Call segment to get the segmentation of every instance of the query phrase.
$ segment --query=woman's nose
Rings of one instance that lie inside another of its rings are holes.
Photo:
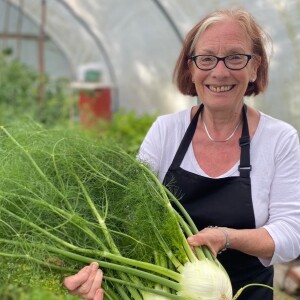
[[[212,75],[216,77],[221,77],[219,76],[224,77],[229,76],[230,72],[230,71],[226,66],[224,62],[225,61],[218,61],[217,65],[216,66],[212,71]]]

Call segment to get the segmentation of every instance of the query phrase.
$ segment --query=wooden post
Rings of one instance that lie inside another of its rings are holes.
[[[45,34],[44,29],[46,21],[46,0],[41,0],[41,16],[40,33],[38,41],[38,63],[40,76],[39,93],[39,105],[41,109],[43,105],[45,99],[45,67],[44,50]]]
[[[19,9],[17,25],[17,34],[20,35],[21,35],[22,26],[23,14],[23,7],[24,3],[23,0],[19,0]],[[19,61],[21,58],[21,47],[22,39],[20,36],[19,38],[17,38],[16,53],[16,57]]]

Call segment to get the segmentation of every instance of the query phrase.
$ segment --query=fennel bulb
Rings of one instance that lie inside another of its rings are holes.
[[[188,299],[207,300],[232,300],[232,291],[230,279],[225,271],[210,260],[205,259],[199,261],[186,263],[183,268],[181,284],[182,290],[178,292],[178,295],[184,296]]]

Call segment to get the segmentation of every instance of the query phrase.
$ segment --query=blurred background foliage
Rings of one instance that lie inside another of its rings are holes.
[[[146,133],[156,117],[156,115],[145,114],[139,115],[133,111],[116,111],[112,116],[111,120],[99,119],[92,127],[88,128],[84,127],[80,122],[78,116],[74,111],[78,114],[77,99],[70,91],[68,80],[63,78],[53,79],[46,77],[42,79],[38,72],[16,60],[11,60],[9,54],[1,54],[0,55],[0,125],[6,125],[15,120],[19,120],[23,118],[28,118],[40,123],[46,127],[63,127],[67,126],[75,128],[86,134],[93,135],[98,139],[105,138],[113,139],[127,150],[131,152],[136,152]],[[40,99],[39,89],[43,80],[44,95],[43,99]]]
[[[50,79],[46,77],[42,79],[38,72],[16,60],[12,60],[9,54],[0,54],[0,109],[0,120],[2,125],[11,122],[16,119],[27,117],[42,123],[46,126],[53,126],[57,124],[65,124],[68,120],[68,116],[70,103],[67,97],[67,81],[63,79]],[[43,85],[45,88],[45,95],[42,103],[39,97],[39,88],[40,90],[42,80],[44,80]]]

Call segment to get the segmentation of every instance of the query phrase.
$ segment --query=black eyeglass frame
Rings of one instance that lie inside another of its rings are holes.
[[[224,56],[225,57],[220,57],[213,55],[196,55],[188,57],[195,63],[195,64],[197,68],[203,71],[209,71],[215,68],[219,62],[219,61],[223,61],[226,67],[231,70],[240,70],[245,68],[249,62],[251,58],[252,58],[256,55],[248,54],[243,54],[237,53],[239,54],[235,54]],[[242,56],[247,57],[246,65],[240,68],[232,68],[227,66],[226,62],[226,58],[230,57],[231,56],[236,56],[234,55],[238,55]],[[208,56],[213,57],[217,59],[216,62],[215,66],[211,68],[204,68],[206,69],[200,68],[197,64],[196,59],[197,57],[201,57],[203,56]]]

